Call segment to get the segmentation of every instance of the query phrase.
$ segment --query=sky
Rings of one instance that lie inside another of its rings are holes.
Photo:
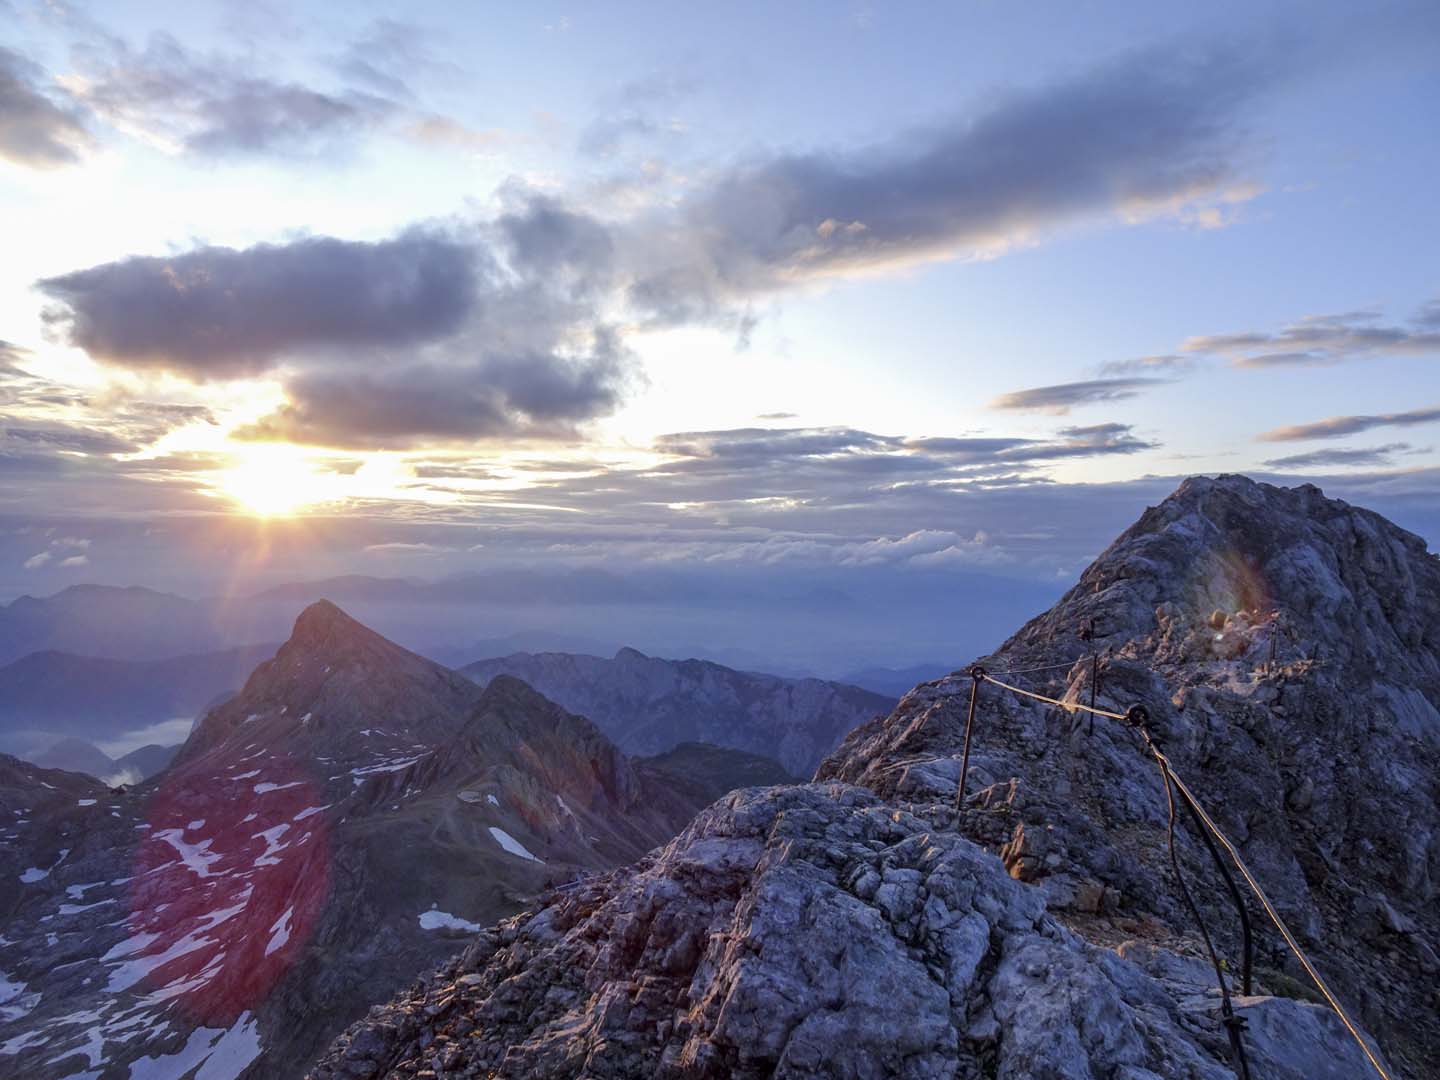
[[[1439,167],[1440,11],[1432,3],[1065,3],[589,5],[0,2],[0,597],[47,594],[79,582],[137,584],[211,597],[336,573],[442,579],[492,573],[671,575],[677,612],[694,591],[863,594],[865,618],[881,618],[886,590],[921,596],[1016,582],[1016,613],[1067,583],[1127,524],[1191,473],[1241,472],[1282,483],[1312,482],[1432,538],[1440,534],[1440,222],[1432,198]]]

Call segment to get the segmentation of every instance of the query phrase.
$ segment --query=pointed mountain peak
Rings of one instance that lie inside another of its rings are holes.
[[[297,619],[291,637],[272,658],[256,668],[238,695],[211,710],[202,720],[176,761],[186,763],[242,734],[242,745],[259,742],[301,757],[312,753],[333,761],[385,763],[416,752],[422,746],[438,746],[460,730],[480,696],[480,689],[467,679],[383,637],[325,599],[306,606]]]
[[[356,620],[331,601],[322,599],[307,606],[297,618],[290,638],[280,651],[280,657],[299,656],[336,663],[361,658],[370,665],[393,663],[409,666],[416,663],[438,667],[390,640]]]
[[[619,649],[613,658],[617,661],[625,661],[632,662],[650,660],[648,655],[632,647],[627,646]]]
[[[337,605],[325,598],[312,603],[302,611],[296,620],[291,640],[323,640],[337,633],[379,636],[346,613]]]

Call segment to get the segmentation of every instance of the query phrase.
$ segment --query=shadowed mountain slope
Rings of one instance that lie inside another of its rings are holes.
[[[628,753],[660,754],[684,742],[700,742],[771,756],[793,775],[809,776],[820,760],[857,724],[890,710],[895,700],[857,687],[810,678],[794,679],[739,671],[704,660],[665,661],[625,647],[611,659],[566,653],[524,653],[472,663],[459,670],[482,685],[501,673],[520,678],[562,705],[589,717]]]

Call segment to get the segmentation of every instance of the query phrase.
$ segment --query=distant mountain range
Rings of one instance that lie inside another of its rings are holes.
[[[26,755],[27,760],[40,767],[82,773],[112,785],[135,784],[154,775],[167,767],[180,747],[148,744],[113,759],[92,743],[72,736],[64,738],[37,753]]]
[[[83,738],[116,756],[123,752],[109,745],[123,735],[166,721],[189,720],[242,684],[248,673],[274,653],[274,645],[242,645],[199,654],[192,645],[275,631],[280,609],[314,593],[317,583],[280,586],[245,600],[218,605],[135,588],[77,586],[40,601],[26,596],[0,610],[0,644],[12,650],[45,646],[0,667],[0,750],[33,759],[63,737]],[[599,644],[586,636],[525,631],[474,646],[551,642],[567,646],[567,651],[513,652],[469,669],[482,680],[503,671],[525,679],[574,711],[589,716],[631,753],[660,754],[685,741],[699,741],[774,755],[795,775],[806,775],[852,726],[890,707],[908,681],[908,673],[877,669],[861,673],[861,686],[781,674],[758,674],[706,660],[666,660],[624,648],[610,661],[578,650]],[[423,615],[454,591],[397,579],[346,577],[329,583],[368,602],[401,604]],[[187,728],[176,723],[168,731],[138,732],[128,745],[182,739]],[[500,586],[486,577],[453,586],[472,598],[491,594]],[[115,658],[115,651],[142,655],[167,648],[179,653],[158,658]],[[112,652],[105,657],[50,647],[57,644]],[[454,647],[442,651],[446,661],[467,655]],[[50,759],[77,765],[73,756]],[[939,673],[927,667],[919,669],[929,678]]]
[[[42,650],[113,659],[148,661],[283,640],[298,610],[321,598],[331,599],[405,646],[453,667],[480,658],[523,652],[567,652],[609,656],[624,644],[664,658],[703,657],[739,670],[758,670],[793,678],[814,676],[856,682],[846,673],[874,665],[907,669],[918,659],[941,658],[936,675],[996,616],[1043,609],[1053,598],[1054,586],[949,573],[933,581],[921,574],[881,583],[850,575],[829,584],[788,592],[783,580],[722,585],[664,569],[624,575],[595,570],[540,574],[505,569],[432,581],[358,575],[285,583],[251,593],[189,598],[135,586],[76,585],[46,597],[23,596],[0,607],[0,666]],[[963,601],[967,618],[953,619],[954,602]],[[883,612],[888,626],[881,630],[873,616]],[[886,680],[883,691],[896,693],[895,682]]]
[[[0,664],[7,664],[31,653],[50,651],[125,660],[150,660],[223,649],[227,644],[206,607],[188,599],[140,587],[77,585],[45,598],[22,596],[0,609]]]
[[[512,677],[496,676],[486,688],[385,639],[323,601],[303,611],[288,642],[255,670],[238,694],[207,712],[167,771],[127,792],[113,792],[95,780],[0,757],[0,909],[7,917],[0,943],[0,1039],[7,1071],[43,1080],[78,1074],[188,1076],[294,1077],[342,1027],[459,947],[468,933],[518,910],[546,888],[632,861],[680,831],[697,810],[734,784],[784,780],[775,762],[715,747],[684,746],[651,760],[632,761],[597,728]]]
[[[502,674],[519,678],[567,708],[589,717],[623,748],[632,753],[653,754],[667,751],[680,742],[698,741],[772,756],[794,775],[809,776],[821,760],[854,727],[892,709],[895,700],[857,687],[815,679],[791,679],[734,670],[705,660],[664,660],[624,647],[612,659],[564,653],[518,654],[471,663],[459,671],[483,685]]]
[[[29,754],[27,749],[47,746],[59,736],[76,736],[96,743],[111,740],[124,732],[166,719],[195,717],[222,694],[238,690],[254,667],[275,653],[275,645],[252,645],[214,652],[173,656],[162,660],[119,660],[52,651],[35,652],[0,668],[0,749]],[[36,733],[32,738],[20,740],[22,733]]]

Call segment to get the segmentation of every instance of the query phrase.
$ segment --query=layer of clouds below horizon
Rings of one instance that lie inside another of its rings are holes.
[[[242,594],[284,581],[351,574],[436,579],[452,574],[526,570],[557,575],[592,569],[622,574],[642,572],[824,576],[859,579],[876,570],[1038,581],[1069,581],[1145,509],[1169,496],[1183,476],[1155,477],[1109,484],[992,484],[961,490],[897,484],[887,497],[856,501],[846,478],[815,482],[809,499],[743,495],[755,485],[728,475],[689,478],[715,496],[709,503],[666,502],[654,486],[656,477],[635,474],[603,485],[605,492],[559,483],[546,495],[550,508],[588,504],[588,512],[556,512],[525,496],[512,508],[497,499],[483,516],[428,507],[413,515],[364,512],[259,520],[217,513],[127,516],[116,508],[83,516],[39,513],[0,516],[0,595],[41,594],[81,581],[168,587],[189,595]],[[1376,510],[1436,544],[1440,533],[1440,469],[1424,468],[1307,476],[1251,472],[1254,478],[1277,483],[1317,482],[1326,493]],[[772,463],[764,469],[774,477],[797,470]],[[87,556],[84,565],[61,566],[75,552]],[[24,563],[47,551],[54,555],[26,570]],[[740,499],[719,497],[739,488]]]
[[[1117,534],[1175,489],[1177,477],[1098,485],[1049,485],[973,491],[943,513],[935,502],[880,503],[864,513],[839,505],[786,520],[760,510],[735,522],[689,517],[660,509],[608,513],[603,521],[569,515],[474,523],[356,517],[259,522],[229,517],[178,516],[160,521],[0,519],[0,595],[45,595],[75,583],[142,584],[198,598],[224,596],[233,643],[280,640],[302,605],[325,595],[412,649],[444,649],[451,662],[462,662],[468,642],[516,634],[584,636],[609,648],[630,645],[663,656],[701,655],[741,666],[816,672],[834,677],[862,667],[939,660],[961,663],[989,651],[1028,619],[1048,607]],[[1429,471],[1321,478],[1326,493],[1366,506],[1433,540],[1440,532],[1440,473]],[[21,570],[23,558],[56,545],[77,551],[81,543],[91,562],[81,571]],[[260,605],[245,599],[287,582],[331,582],[285,589]]]

